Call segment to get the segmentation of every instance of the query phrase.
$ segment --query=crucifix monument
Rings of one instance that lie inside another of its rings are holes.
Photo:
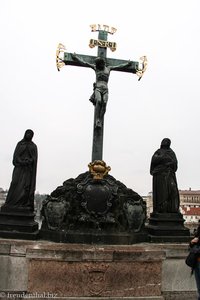
[[[58,70],[65,65],[70,65],[84,67],[90,67],[95,71],[96,75],[96,81],[93,85],[93,93],[89,100],[95,105],[94,114],[93,140],[92,155],[92,161],[99,160],[103,160],[103,142],[104,120],[104,115],[106,111],[106,107],[108,99],[108,82],[111,70],[133,73],[138,75],[140,80],[145,70],[146,70],[147,60],[145,56],[141,58],[142,60],[142,67],[140,68],[138,62],[123,60],[107,58],[107,47],[112,51],[116,51],[116,43],[107,41],[108,34],[113,35],[116,31],[115,27],[110,27],[106,25],[102,26],[98,24],[99,25],[91,25],[92,32],[99,32],[98,36],[98,40],[91,39],[89,45],[92,48],[96,46],[98,47],[97,53],[97,57],[79,54],[75,54],[65,52],[65,48],[62,44],[58,44],[57,55],[57,66]],[[64,52],[64,58],[59,57],[61,51]]]
[[[97,56],[91,56],[73,53],[68,53],[63,45],[59,43],[56,56],[58,70],[65,65],[84,67],[92,68],[95,72],[96,80],[93,84],[93,92],[89,100],[94,104],[94,111],[93,139],[92,156],[92,162],[88,165],[89,171],[78,175],[75,179],[71,178],[63,182],[62,186],[57,187],[46,199],[43,204],[43,213],[44,219],[40,233],[42,238],[55,241],[63,242],[94,243],[129,244],[147,240],[147,235],[145,231],[146,205],[141,196],[107,173],[112,169],[103,161],[103,141],[104,119],[108,97],[108,82],[110,74],[112,70],[136,74],[141,78],[146,68],[147,60],[143,57],[141,68],[139,62],[107,58],[107,49],[116,50],[116,43],[107,41],[108,34],[114,34],[117,29],[104,25],[91,25],[92,32],[98,31],[98,40],[91,39],[89,44],[90,48],[98,46]]]

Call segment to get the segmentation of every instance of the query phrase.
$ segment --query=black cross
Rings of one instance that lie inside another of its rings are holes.
[[[127,72],[136,74],[141,78],[146,68],[147,67],[143,67],[140,71],[139,68],[139,62],[107,58],[107,48],[111,48],[112,51],[114,51],[116,47],[116,43],[108,42],[107,37],[108,33],[114,33],[107,30],[96,29],[91,31],[98,31],[98,40],[90,40],[90,47],[94,47],[96,45],[98,48],[97,57],[88,55],[76,54],[76,58],[73,53],[68,53],[63,50],[65,50],[64,46],[60,43],[57,52],[57,65],[58,71],[63,65],[67,65],[83,67],[92,67],[89,65],[95,65],[95,60],[99,57],[104,58],[106,65],[112,68],[116,68],[113,70],[118,71]],[[97,160],[103,160],[103,141],[104,119],[103,115],[101,122],[101,126],[97,126],[96,121],[97,123],[97,113],[95,108],[94,113],[94,117],[93,138],[92,157],[92,161]],[[60,51],[64,52],[64,58],[60,60],[59,55]],[[94,94],[92,96],[94,99]]]

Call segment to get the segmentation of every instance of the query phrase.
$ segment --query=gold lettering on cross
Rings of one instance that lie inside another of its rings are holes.
[[[115,51],[117,46],[118,45],[114,42],[110,42],[102,40],[100,40],[90,39],[89,46],[91,48],[95,48],[93,47],[98,46],[104,48],[109,48],[112,50],[110,51]]]
[[[108,26],[108,25],[95,24],[91,24],[93,25],[90,25],[92,33],[93,32],[99,31],[101,30],[107,32],[111,34],[114,34],[117,30],[116,28]]]

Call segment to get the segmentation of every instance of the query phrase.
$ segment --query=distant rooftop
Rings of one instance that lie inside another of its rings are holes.
[[[182,211],[183,215],[190,216],[188,215],[192,216],[190,215],[194,216],[197,215],[195,216],[200,216],[200,207],[182,207]]]
[[[200,190],[193,190],[190,188],[187,190],[179,190],[179,194],[182,195],[199,195],[200,194]]]

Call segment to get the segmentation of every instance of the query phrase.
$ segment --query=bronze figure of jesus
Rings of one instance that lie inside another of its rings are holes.
[[[97,129],[102,127],[103,118],[106,111],[106,107],[108,99],[108,82],[111,69],[112,70],[125,67],[131,65],[131,61],[127,61],[126,63],[113,66],[106,65],[106,60],[102,57],[97,57],[94,64],[89,63],[85,61],[77,55],[76,54],[72,54],[73,59],[75,59],[81,63],[82,65],[90,67],[95,71],[96,75],[96,81],[93,86],[94,87],[94,91],[91,97],[90,96],[90,101],[95,105],[96,115],[95,125]]]

